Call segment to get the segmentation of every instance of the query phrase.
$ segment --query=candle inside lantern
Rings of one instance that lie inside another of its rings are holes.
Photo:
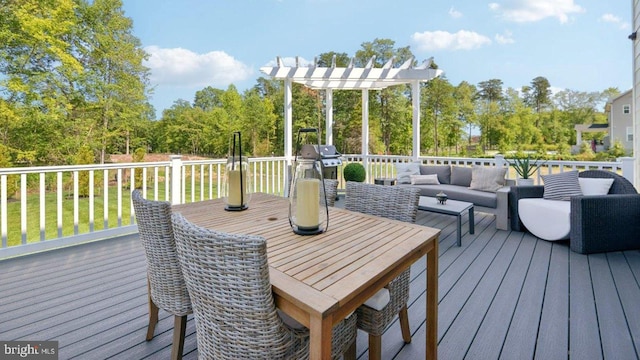
[[[239,207],[245,205],[247,201],[247,171],[242,169],[242,177],[244,181],[244,196],[241,200],[240,174],[240,170],[228,170],[228,195],[227,204],[230,206]]]
[[[301,228],[307,228],[311,229],[319,227],[319,193],[320,179],[299,179],[296,184],[297,188],[296,209],[296,224]]]

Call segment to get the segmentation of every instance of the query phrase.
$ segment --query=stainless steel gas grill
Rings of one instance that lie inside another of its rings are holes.
[[[321,161],[322,161],[324,169],[323,176],[326,179],[338,179],[337,168],[342,164],[341,155],[336,149],[334,145],[319,145]]]

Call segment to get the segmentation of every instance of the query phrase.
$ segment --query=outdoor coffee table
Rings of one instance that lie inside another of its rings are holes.
[[[469,219],[469,233],[474,235],[474,203],[452,200],[447,200],[444,204],[440,204],[435,197],[420,196],[418,209],[437,213],[457,216],[457,245],[461,247],[461,232],[462,216],[468,209]]]

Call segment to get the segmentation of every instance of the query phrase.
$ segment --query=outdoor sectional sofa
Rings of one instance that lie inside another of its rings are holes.
[[[585,254],[636,249],[640,249],[640,196],[632,184],[625,178],[613,172],[601,170],[588,170],[578,173],[579,179],[613,179],[607,193],[603,195],[578,195],[570,196],[568,201],[547,200],[551,202],[566,202],[568,206],[569,214],[565,217],[569,233],[569,243],[572,251]],[[522,231],[537,232],[537,229],[527,229],[522,221],[518,204],[520,200],[536,198],[545,201],[545,188],[542,184],[533,186],[512,186],[509,194],[511,229],[515,231]],[[542,226],[549,227],[551,221],[542,221]],[[546,211],[539,216],[549,216]]]
[[[473,203],[475,211],[490,213],[496,215],[496,229],[509,230],[509,218],[508,195],[512,182],[505,179],[506,168],[500,168],[477,166],[470,167],[450,165],[424,165],[417,163],[403,163],[396,165],[398,175],[396,180],[398,186],[408,186],[420,188],[420,196],[434,197],[441,191],[445,193],[449,199]],[[478,185],[478,181],[474,181],[473,174],[484,174],[483,180],[488,180],[483,184]],[[437,182],[432,180],[437,176]]]

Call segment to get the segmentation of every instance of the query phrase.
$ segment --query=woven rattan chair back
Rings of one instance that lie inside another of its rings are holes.
[[[141,192],[137,189],[131,194],[138,226],[139,236],[145,251],[147,262],[147,269],[151,290],[152,299],[157,306],[175,315],[185,315],[191,313],[191,303],[177,256],[173,231],[171,221],[171,206],[169,202],[147,200],[143,198]]]
[[[622,176],[613,172],[604,170],[586,170],[579,173],[579,177],[586,178],[610,178],[615,179],[611,186],[608,194],[637,194],[637,191],[631,182]]]
[[[196,323],[199,359],[303,359],[309,357],[308,329],[299,330],[287,327],[278,314],[274,302],[270,281],[265,239],[258,236],[222,233],[202,228],[191,223],[180,214],[174,214],[172,218],[179,258],[194,307]],[[333,338],[340,340],[349,338],[349,334],[339,333]],[[351,325],[351,343],[355,338],[355,319]],[[346,347],[340,343],[338,349],[342,350]],[[343,330],[334,328],[334,332]]]
[[[171,206],[169,202],[153,201],[144,199],[139,189],[132,191],[132,200],[138,227],[139,236],[146,255],[149,298],[149,322],[146,338],[147,342],[153,339],[156,325],[158,321],[158,312],[160,307],[174,316],[174,329],[171,359],[181,359],[182,355],[188,314],[192,313],[191,302],[176,252],[174,235],[171,220]]]
[[[375,185],[356,182],[347,182],[346,188],[345,205],[345,209],[353,211],[408,222],[415,222],[417,216],[419,197],[419,190],[414,188],[391,186]]]
[[[327,205],[330,206],[334,206],[337,195],[338,180],[330,179],[324,179],[325,188],[327,201]]]

